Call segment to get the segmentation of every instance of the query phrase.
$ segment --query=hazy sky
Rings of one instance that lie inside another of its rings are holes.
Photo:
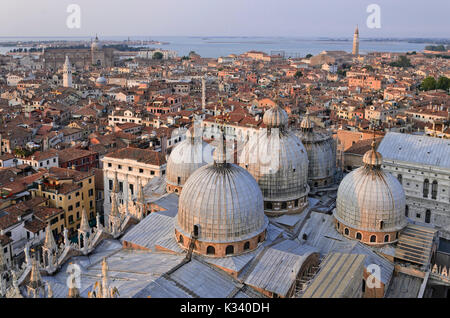
[[[255,0],[0,0],[0,36],[91,36],[97,32],[100,36],[203,36],[207,35],[232,36],[351,36],[356,24],[359,24],[361,37],[450,37],[450,0]],[[373,3],[381,7],[381,29],[369,29],[366,25],[367,16],[366,7]],[[69,4],[78,4],[81,8],[81,29],[69,29],[65,24],[69,15],[66,11]]]

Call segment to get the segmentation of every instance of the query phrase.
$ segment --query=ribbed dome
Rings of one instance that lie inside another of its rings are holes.
[[[202,166],[212,162],[212,154],[213,148],[206,142],[202,141],[201,137],[197,138],[192,136],[188,130],[187,134],[187,138],[184,140],[173,149],[168,159],[167,166],[167,174],[166,179],[168,184],[179,186],[183,186],[192,173]]]
[[[307,152],[309,161],[308,174],[308,179],[312,181],[328,178],[333,178],[336,167],[336,157],[334,143],[332,137],[324,132],[307,133],[303,132],[298,134]]]
[[[307,114],[303,119],[300,126],[301,126],[302,129],[313,129],[314,125],[314,124],[311,120]]]
[[[195,225],[199,225],[198,241],[217,243],[229,243],[241,241],[257,236],[266,229],[268,221],[264,214],[262,194],[255,180],[245,169],[233,164],[210,164],[200,168],[193,173],[186,182],[180,195],[177,219],[175,223],[175,229],[189,238]]]
[[[306,196],[309,191],[309,187],[307,183],[308,171],[308,160],[307,153],[300,139],[292,132],[285,130],[270,130],[263,129],[255,136],[249,139],[243,148],[241,153],[239,162],[241,166],[246,168],[253,176],[257,180],[263,194],[265,201],[280,201],[295,200],[302,196]]]
[[[263,118],[263,123],[269,128],[277,127],[280,128],[286,126],[288,122],[288,116],[285,110],[280,107],[281,106],[277,105],[265,111]]]
[[[391,232],[400,230],[406,225],[405,210],[406,200],[403,188],[399,181],[389,173],[383,171],[380,166],[381,162],[381,157],[373,148],[365,154],[364,158],[371,161],[366,163],[366,165],[355,170],[348,174],[342,181],[339,187],[337,195],[337,206],[334,214],[336,219],[345,225],[359,230],[373,232]]]
[[[375,150],[375,141],[373,141],[372,144],[372,149],[368,151],[364,154],[363,159],[364,164],[374,166],[381,166],[382,162],[383,159],[381,154]]]

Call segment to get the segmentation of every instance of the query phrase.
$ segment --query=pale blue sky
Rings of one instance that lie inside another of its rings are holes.
[[[320,36],[340,37],[352,35],[355,25],[359,24],[361,37],[450,37],[450,0],[444,0],[269,0],[108,0],[0,0],[1,5],[0,18],[0,36],[90,36],[96,33],[102,36],[204,36],[208,35],[225,36]],[[367,14],[366,7],[373,2],[381,7],[381,29],[369,29],[366,25]],[[73,3],[79,4],[81,8],[81,29],[66,28],[67,6]]]

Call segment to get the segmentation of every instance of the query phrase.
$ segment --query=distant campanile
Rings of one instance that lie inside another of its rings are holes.
[[[352,54],[357,55],[359,54],[359,32],[358,27],[357,25],[354,34],[353,43],[353,47]]]
[[[72,70],[68,55],[66,58],[65,62],[63,66],[63,87],[72,87]]]

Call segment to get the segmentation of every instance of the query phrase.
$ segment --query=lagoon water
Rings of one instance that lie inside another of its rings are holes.
[[[194,51],[204,57],[216,58],[230,54],[240,54],[252,50],[262,51],[268,53],[279,51],[284,51],[286,56],[299,57],[308,54],[317,54],[324,50],[339,50],[351,52],[352,46],[352,38],[346,38],[339,39],[292,37],[193,37],[181,36],[179,37],[167,36],[153,37],[130,37],[130,40],[151,40],[163,42],[168,42],[168,44],[149,46],[173,50],[177,52],[179,56],[187,55],[190,51]],[[409,43],[406,41],[392,41],[382,40],[376,41],[360,38],[360,53],[376,52],[397,52],[422,51],[428,43]],[[14,41],[37,41],[70,40],[74,41],[81,40],[90,41],[91,37],[56,37],[30,38],[0,37],[0,51],[1,55],[15,48],[11,47],[2,47],[1,42]],[[129,37],[119,37],[108,36],[99,38],[100,40],[111,41],[125,40]]]

